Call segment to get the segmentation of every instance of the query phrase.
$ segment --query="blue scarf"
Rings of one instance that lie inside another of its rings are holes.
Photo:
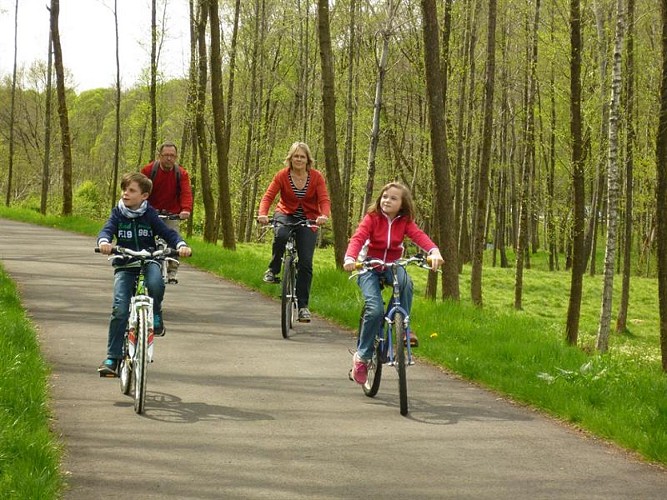
[[[134,210],[126,207],[123,202],[121,198],[117,205],[122,215],[131,219],[137,218],[141,216],[146,212],[148,205],[147,200],[144,200],[138,209]]]

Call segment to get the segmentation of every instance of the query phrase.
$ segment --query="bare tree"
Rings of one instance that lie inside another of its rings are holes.
[[[613,285],[615,266],[615,257],[617,242],[618,212],[617,212],[619,191],[618,170],[618,130],[621,84],[621,57],[623,38],[625,27],[625,18],[623,0],[617,0],[617,19],[613,60],[611,98],[609,116],[609,146],[607,176],[608,182],[607,225],[607,239],[605,255],[604,274],[601,311],[596,348],[604,354],[608,349],[608,340],[610,328]]]
[[[59,15],[59,0],[51,0],[50,19],[50,26],[53,39],[54,61],[56,73],[56,79],[58,103],[58,111],[60,124],[61,138],[61,146],[63,166],[62,178],[63,182],[63,191],[62,214],[68,216],[72,214],[72,165],[71,144],[65,86],[65,78],[60,40],[59,27],[58,21]]]
[[[485,85],[484,106],[484,118],[482,136],[482,149],[478,175],[477,204],[475,214],[472,261],[471,282],[471,296],[473,304],[482,307],[482,277],[483,257],[486,240],[486,216],[488,201],[489,168],[491,152],[491,141],[493,133],[493,112],[495,83],[496,17],[497,4],[496,0],[489,0],[488,11],[487,55]]]
[[[120,69],[119,40],[118,12],[117,7],[117,0],[114,0],[114,10],[113,8],[115,32],[116,80],[115,105],[115,138],[113,168],[112,192],[111,205],[113,207],[117,199],[118,176],[119,170],[119,156],[121,136],[121,119],[120,115],[121,107],[121,92]]]
[[[152,0],[151,7],[151,52],[150,75],[150,83],[149,94],[151,114],[151,132],[150,149],[152,155],[157,151],[157,64],[157,30],[156,19],[157,15],[156,8],[156,0]]]

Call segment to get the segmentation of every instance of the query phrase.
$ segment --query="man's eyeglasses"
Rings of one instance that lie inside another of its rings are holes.
[[[162,154],[161,152],[160,156],[166,158],[176,158],[177,155],[175,154]]]

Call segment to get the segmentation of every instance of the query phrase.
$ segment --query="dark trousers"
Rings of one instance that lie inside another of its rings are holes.
[[[272,259],[269,265],[269,269],[276,275],[279,275],[282,263],[282,259],[290,232],[295,230],[295,239],[298,259],[296,291],[299,307],[308,307],[310,291],[313,273],[313,257],[317,239],[317,232],[311,228],[303,227],[298,227],[294,228],[285,226],[279,226],[275,231],[272,252]],[[282,223],[291,223],[298,222],[299,219],[289,215],[277,213],[273,216],[275,220]]]

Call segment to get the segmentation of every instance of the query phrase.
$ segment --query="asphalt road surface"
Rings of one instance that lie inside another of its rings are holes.
[[[298,324],[294,338],[284,341],[279,330],[279,303],[261,294],[182,264],[179,284],[168,288],[164,305],[167,336],[156,339],[154,363],[150,367],[145,415],[134,414],[132,399],[120,393],[118,379],[101,379],[95,369],[104,358],[112,289],[112,271],[104,256],[92,252],[96,239],[0,219],[0,258],[5,269],[19,285],[22,300],[37,328],[43,353],[52,370],[50,382],[55,431],[60,435],[65,451],[63,469],[67,482],[66,500],[114,498],[151,499],[314,499],[381,498],[430,499],[667,499],[667,472],[620,450],[418,361],[408,372],[410,412],[406,418],[399,415],[396,375],[387,370],[377,397],[368,399],[348,377],[352,334],[316,316],[311,324]]]

